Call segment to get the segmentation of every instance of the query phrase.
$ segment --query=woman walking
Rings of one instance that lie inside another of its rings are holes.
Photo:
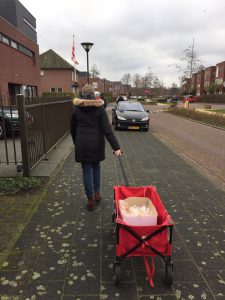
[[[113,133],[107,114],[104,108],[104,101],[100,99],[95,101],[95,99],[93,86],[87,84],[82,89],[82,99],[75,98],[73,101],[73,106],[74,104],[70,125],[70,130],[74,145],[75,145],[75,161],[81,163],[83,174],[83,179],[85,191],[87,198],[87,209],[92,211],[94,207],[94,202],[98,203],[101,201],[100,190],[100,161],[105,160],[105,138],[106,138],[117,156],[121,155],[120,146],[116,138]]]

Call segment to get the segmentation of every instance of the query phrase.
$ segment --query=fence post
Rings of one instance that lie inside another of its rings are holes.
[[[28,147],[28,141],[27,134],[26,119],[25,100],[24,95],[20,94],[18,94],[17,97],[17,101],[19,117],[20,132],[21,144],[22,159],[23,167],[23,176],[28,177],[30,177],[30,165]]]

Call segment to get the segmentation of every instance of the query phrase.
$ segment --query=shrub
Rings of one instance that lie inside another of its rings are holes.
[[[199,96],[197,101],[199,102],[212,103],[225,103],[225,94],[217,94],[213,95],[207,95]]]
[[[42,180],[38,178],[31,177],[27,178],[28,177],[23,177],[21,178],[1,178],[0,183],[0,190],[2,195],[10,195],[15,194],[19,192],[26,191],[31,191],[40,186],[42,182]]]
[[[51,98],[49,97],[53,98],[51,97],[58,98],[74,98],[75,96],[75,94],[71,92],[67,93],[63,92],[43,92],[42,95],[43,98]]]
[[[222,114],[218,113],[214,114],[210,114],[206,112],[201,112],[197,111],[194,109],[189,109],[173,107],[172,109],[171,106],[168,110],[168,112],[173,114],[188,118],[194,120],[195,120],[211,125],[219,127],[225,128],[225,118]]]

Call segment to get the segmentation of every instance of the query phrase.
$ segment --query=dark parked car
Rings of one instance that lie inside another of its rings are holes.
[[[130,101],[120,101],[112,110],[112,126],[113,124],[115,130],[120,129],[126,129],[141,130],[148,131],[149,127],[149,117],[148,112],[150,111],[145,110],[143,106],[138,102]]]
[[[16,132],[20,131],[19,130],[19,121],[18,110],[14,108],[6,107],[0,107],[0,139],[3,139],[5,135],[11,135],[13,131]],[[4,132],[5,130],[5,134]]]

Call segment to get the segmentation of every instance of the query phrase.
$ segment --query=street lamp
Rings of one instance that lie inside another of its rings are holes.
[[[87,54],[87,82],[89,85],[89,65],[88,52],[89,52],[91,48],[94,44],[89,42],[85,42],[81,43],[81,44],[86,52]]]

